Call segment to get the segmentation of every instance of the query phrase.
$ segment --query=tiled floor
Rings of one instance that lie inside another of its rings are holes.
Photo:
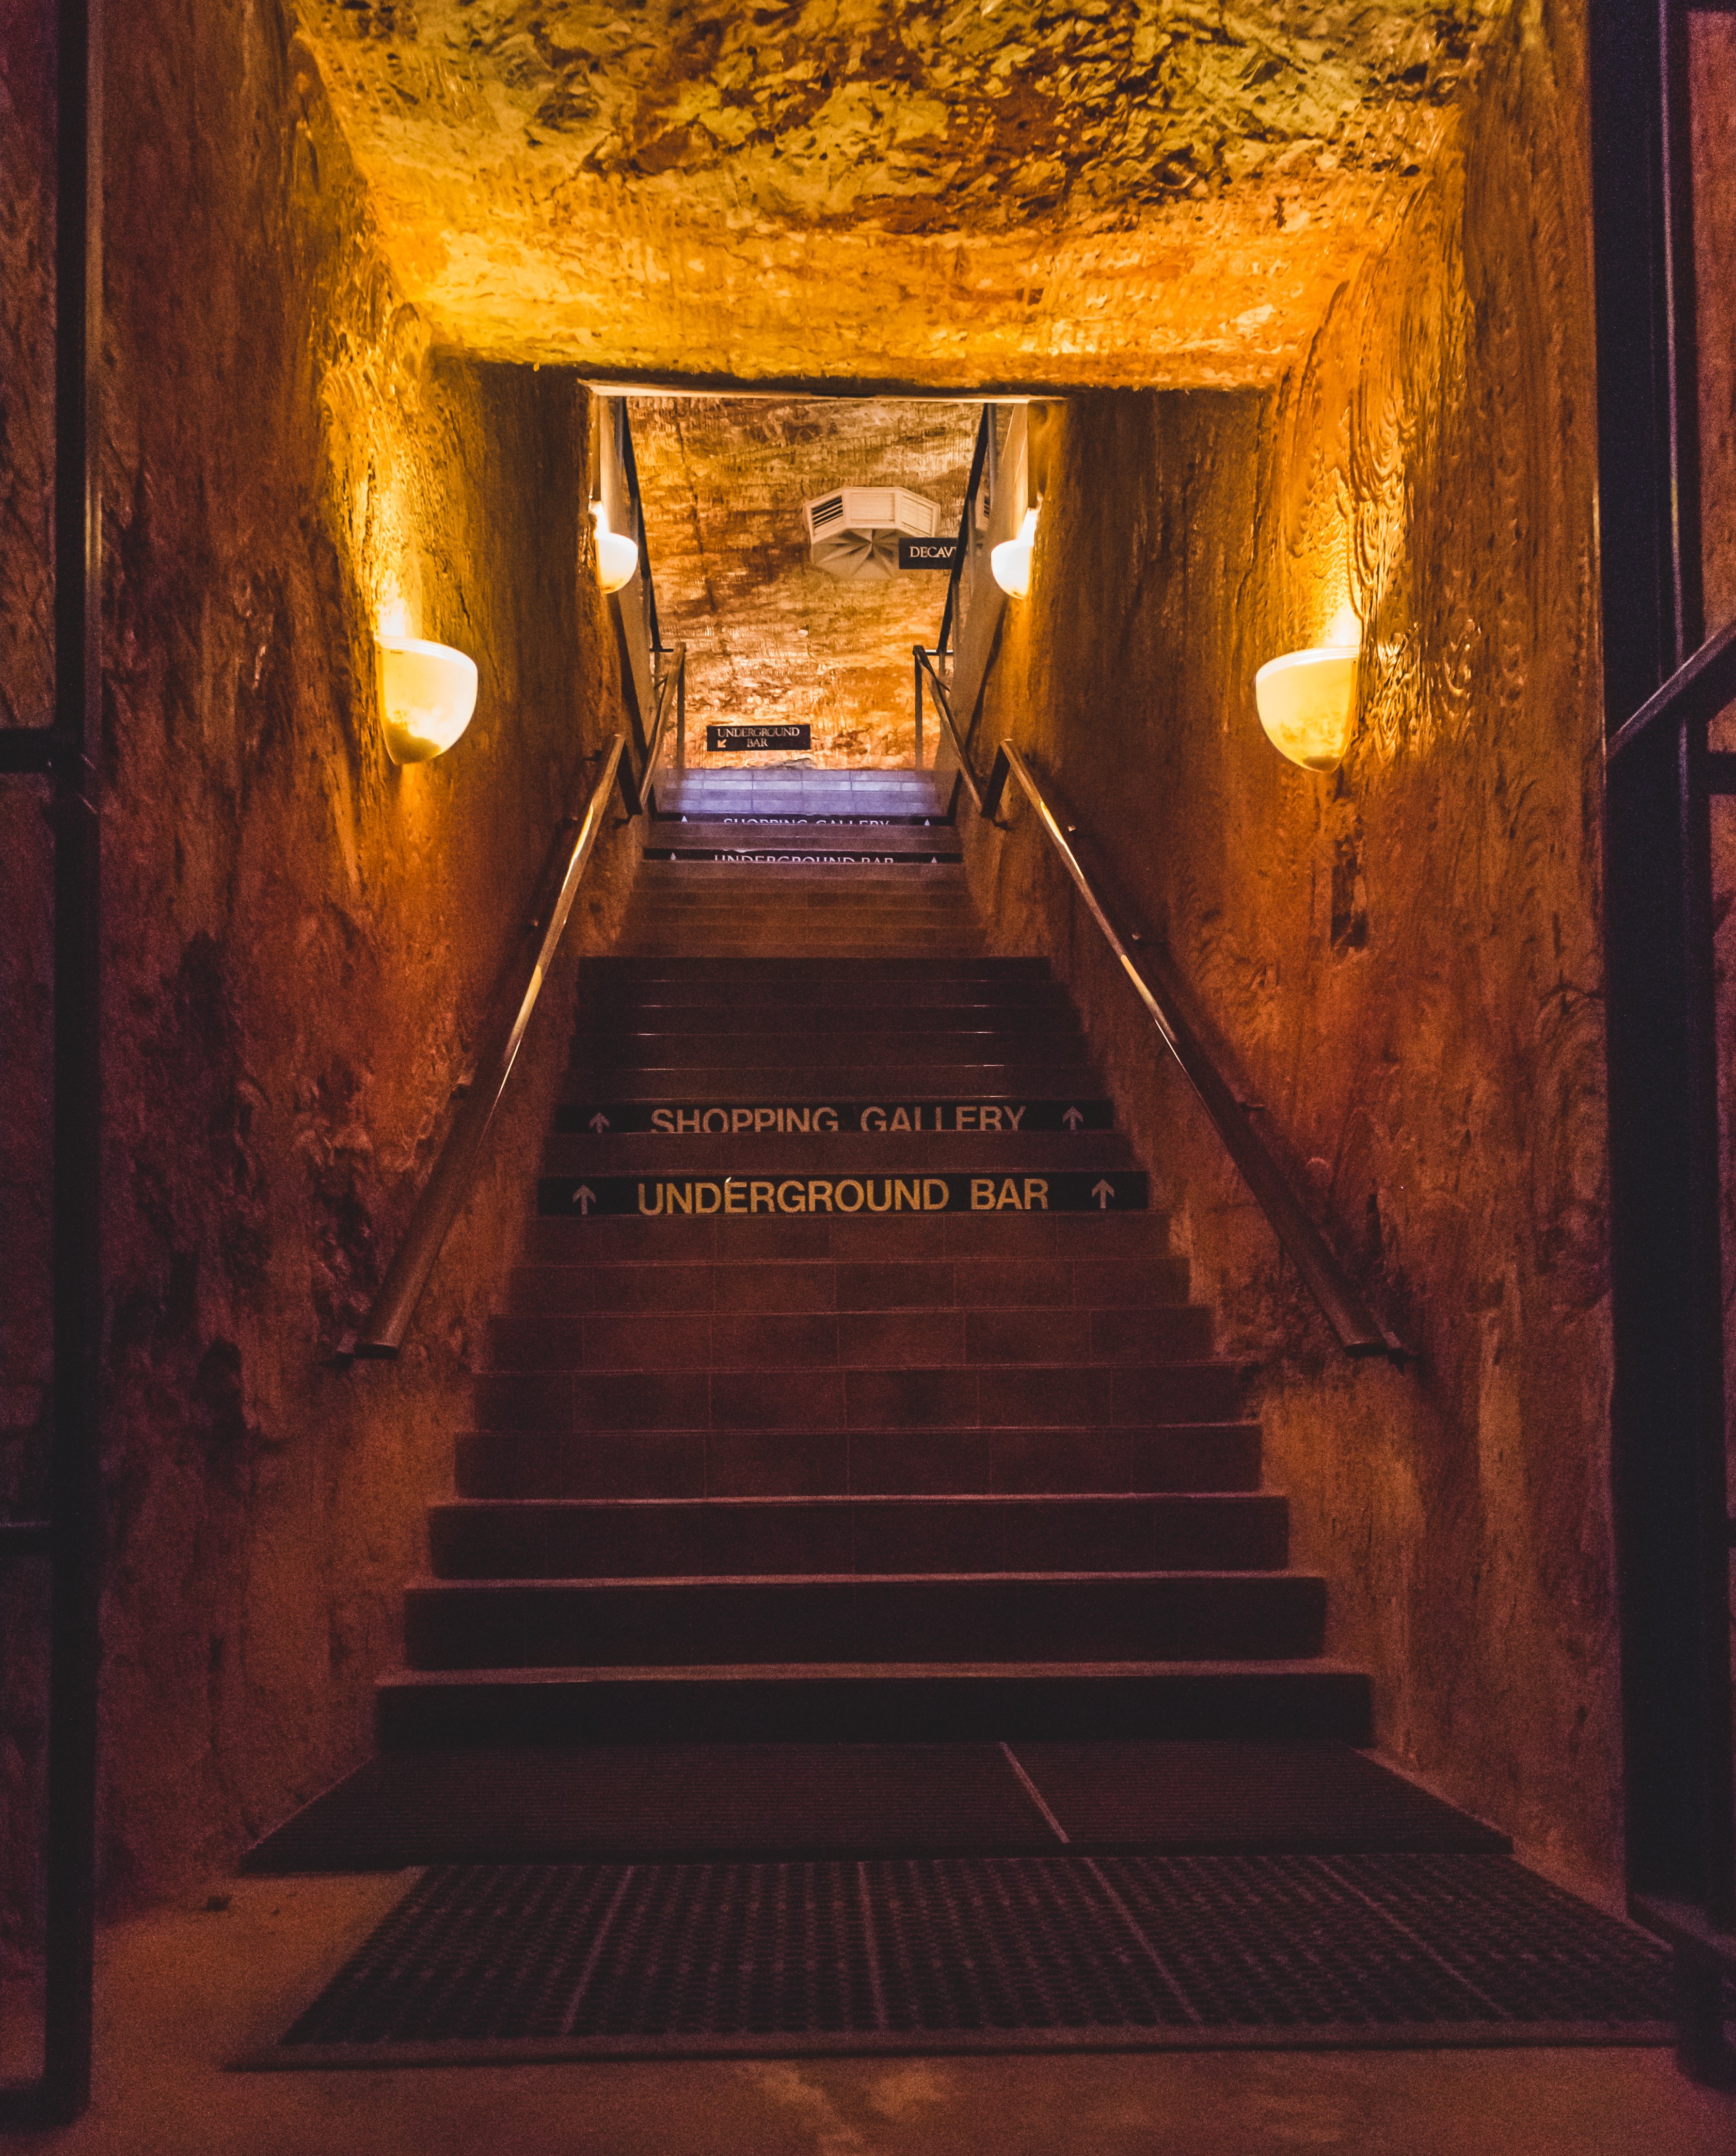
[[[115,1928],[101,1943],[96,2106],[80,2125],[14,2144],[77,2156],[1260,2156],[1304,2150],[1381,2156],[1728,2156],[1736,2147],[1736,2100],[1689,2087],[1660,2051],[1127,2056],[583,2065],[284,2074],[230,2074],[224,2063],[276,2029],[403,1889],[401,1875],[362,1880],[244,1881],[228,1886],[225,1909],[169,1910]]]

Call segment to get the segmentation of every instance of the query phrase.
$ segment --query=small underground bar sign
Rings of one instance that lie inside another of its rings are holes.
[[[920,537],[901,535],[898,538],[898,567],[900,570],[951,570],[958,561],[958,547],[957,537]]]
[[[743,725],[723,724],[706,726],[707,752],[758,752],[773,750],[811,750],[811,725],[801,724]]]
[[[560,1135],[655,1135],[716,1137],[775,1134],[855,1134],[899,1136],[918,1133],[1098,1132],[1113,1128],[1113,1108],[1107,1100],[1016,1101],[1002,1098],[879,1103],[854,1102],[755,1105],[616,1101],[562,1106],[557,1109],[555,1128]]]
[[[538,1211],[543,1216],[591,1218],[623,1215],[660,1218],[779,1214],[891,1215],[907,1213],[1093,1212],[1146,1210],[1148,1182],[1144,1173],[1117,1170],[1095,1173],[951,1174],[848,1178],[788,1177],[696,1178],[616,1177],[541,1178],[538,1186]]]

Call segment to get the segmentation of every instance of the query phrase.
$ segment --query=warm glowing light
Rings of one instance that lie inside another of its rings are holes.
[[[473,659],[452,647],[404,635],[383,634],[375,639],[379,661],[381,710],[388,754],[399,765],[428,761],[449,749],[464,733],[472,717],[477,696],[478,671]]]
[[[1357,649],[1328,645],[1291,653],[1266,662],[1256,673],[1255,687],[1259,716],[1268,738],[1284,757],[1305,768],[1318,772],[1331,771],[1341,762],[1348,747],[1353,714]]]
[[[611,532],[603,503],[593,504],[591,512],[597,526],[597,544],[599,581],[604,593],[616,592],[630,582],[639,564],[639,547],[631,538]]]
[[[999,543],[991,550],[990,566],[996,583],[1008,594],[1022,598],[1029,594],[1037,511],[1035,507],[1027,510],[1019,532],[1014,538]]]

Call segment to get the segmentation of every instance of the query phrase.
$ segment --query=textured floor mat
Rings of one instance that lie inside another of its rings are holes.
[[[244,2064],[280,2067],[594,2056],[1025,2049],[1663,2042],[1668,1962],[1663,1948],[1498,1856],[1086,1856],[815,1862],[441,1867],[429,1871],[275,2046]]]

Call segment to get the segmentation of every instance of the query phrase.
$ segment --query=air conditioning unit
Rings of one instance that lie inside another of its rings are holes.
[[[896,487],[845,487],[804,502],[813,567],[848,580],[883,578],[896,573],[900,536],[933,537],[938,525],[939,505],[904,488]]]

